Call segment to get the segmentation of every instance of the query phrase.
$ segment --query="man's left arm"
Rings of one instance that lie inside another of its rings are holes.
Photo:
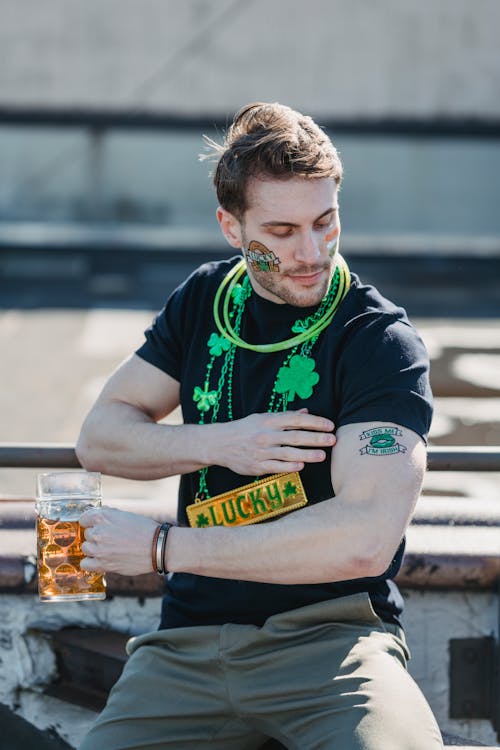
[[[173,572],[186,572],[216,577],[286,584],[331,582],[381,575],[389,566],[407,527],[420,491],[426,462],[426,451],[422,439],[408,428],[386,422],[346,424],[337,430],[337,442],[332,452],[331,472],[335,497],[301,509],[273,522],[235,528],[216,527],[205,529],[174,527],[169,532],[166,553],[166,569]],[[130,574],[148,572],[144,569],[131,570],[131,548],[126,549],[127,538],[132,542],[129,514],[124,514],[121,522],[119,511],[107,511],[114,515],[107,525],[116,532],[96,547],[86,548],[90,554],[97,553],[95,560],[87,559],[84,567],[89,570],[102,568]],[[96,521],[105,511],[90,511]],[[118,523],[122,531],[116,536]]]

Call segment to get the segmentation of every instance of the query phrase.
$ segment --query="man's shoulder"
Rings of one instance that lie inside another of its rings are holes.
[[[215,283],[220,282],[235,265],[241,260],[241,256],[237,255],[227,259],[210,261],[205,262],[194,270],[190,275],[186,281],[195,283],[199,281],[207,283]]]
[[[373,285],[362,282],[357,274],[353,273],[351,276],[351,286],[348,294],[346,297],[346,306],[345,313],[348,318],[353,319],[361,315],[378,316],[389,316],[395,319],[399,319],[405,322],[409,322],[406,310],[386,297]]]
[[[377,288],[369,284],[362,283],[356,274],[352,274],[352,278],[350,290],[343,303],[337,321],[344,346],[346,351],[359,347],[364,351],[383,344],[411,350],[420,351],[424,345],[417,330],[410,320],[405,309],[383,296]]]
[[[169,305],[182,308],[194,304],[198,306],[203,305],[205,301],[212,300],[219,285],[227,274],[241,258],[241,256],[234,256],[229,259],[210,261],[204,263],[192,271],[187,277],[172,293],[169,299]]]

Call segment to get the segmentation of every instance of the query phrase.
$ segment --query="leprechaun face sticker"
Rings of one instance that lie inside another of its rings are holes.
[[[274,251],[270,250],[261,242],[254,240],[249,243],[248,248],[245,253],[248,264],[253,271],[259,272],[279,272],[280,259],[275,255]]]

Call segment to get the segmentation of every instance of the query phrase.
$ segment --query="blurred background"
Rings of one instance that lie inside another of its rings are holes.
[[[352,0],[348,3],[337,0],[193,0],[0,0],[0,443],[75,442],[82,421],[110,371],[141,342],[144,328],[180,280],[203,259],[229,255],[214,219],[216,204],[206,163],[199,163],[203,133],[218,139],[240,105],[256,100],[280,101],[311,115],[330,133],[344,160],[345,178],[341,195],[342,249],[353,270],[408,310],[431,352],[436,414],[430,440],[434,445],[500,444],[500,57],[498,49],[500,6],[495,0]],[[498,474],[432,474],[427,477],[424,493],[455,498],[498,496]],[[143,483],[106,480],[105,494],[132,499],[146,497],[161,504],[173,496],[174,481]],[[0,471],[0,494],[33,495],[35,472]]]

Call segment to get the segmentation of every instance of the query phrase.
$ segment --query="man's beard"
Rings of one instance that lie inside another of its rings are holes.
[[[330,283],[332,262],[329,260],[321,266],[307,267],[298,267],[286,273],[278,273],[248,270],[249,275],[264,289],[289,305],[300,307],[310,307],[319,304],[327,292]],[[320,285],[301,288],[290,279],[290,284],[286,283],[290,275],[309,274],[317,273],[322,270],[327,271]]]
[[[266,291],[272,294],[283,302],[296,307],[309,307],[319,304],[327,292],[329,287],[335,265],[335,259],[328,257],[324,262],[311,266],[301,265],[279,272],[254,270],[246,258],[247,270],[250,278]],[[320,272],[325,271],[322,283],[313,287],[300,287],[290,279],[291,285],[286,284],[289,277],[296,275],[308,275]],[[248,242],[246,237],[243,233],[244,248],[248,248]]]

